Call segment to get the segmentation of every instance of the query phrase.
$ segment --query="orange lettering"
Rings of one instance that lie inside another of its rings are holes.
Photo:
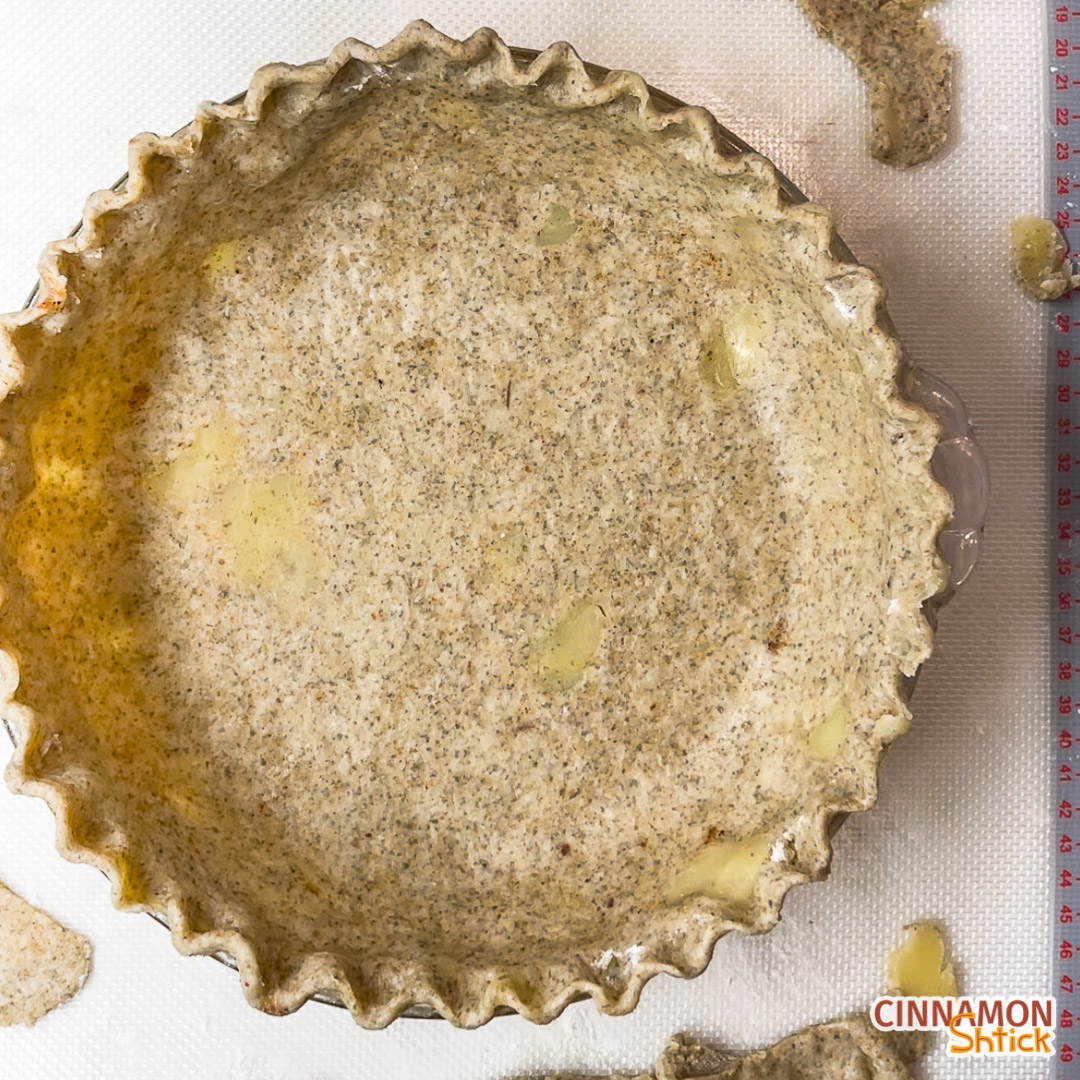
[[[960,1047],[954,1043],[949,1046],[949,1053],[960,1054],[970,1053],[976,1042],[966,1033],[958,1030],[958,1025],[961,1020],[966,1019],[974,1021],[976,1015],[970,1011],[955,1014],[949,1024],[949,1030],[954,1039],[964,1039],[968,1044],[964,1047]]]

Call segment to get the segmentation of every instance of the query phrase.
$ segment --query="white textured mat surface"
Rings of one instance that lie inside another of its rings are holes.
[[[389,0],[120,2],[56,0],[48,5],[9,5],[0,34],[0,309],[19,307],[33,283],[37,253],[77,221],[84,196],[124,172],[126,138],[147,128],[168,134],[190,119],[196,101],[237,93],[262,61],[316,59],[347,35],[381,44],[418,15],[456,36],[490,24],[512,43],[536,48],[566,38],[590,61],[640,71],[655,85],[708,108],[836,212],[843,237],[888,282],[891,312],[914,359],[953,384],[969,404],[992,469],[993,500],[982,564],[943,616],[937,649],[917,688],[913,729],[886,760],[877,808],[848,822],[838,836],[832,880],[791,894],[778,929],[762,939],[725,938],[706,974],[693,982],[655,979],[632,1016],[609,1019],[580,1004],[545,1029],[503,1018],[471,1033],[437,1022],[399,1021],[382,1033],[361,1031],[339,1010],[312,1004],[287,1019],[264,1017],[245,1006],[235,976],[210,959],[182,959],[150,918],[114,912],[101,875],[58,858],[45,805],[0,791],[0,877],[95,943],[94,972],[80,996],[31,1030],[0,1030],[0,1076],[14,1080],[166,1078],[328,1080],[367,1077],[491,1080],[537,1070],[645,1069],[678,1029],[750,1046],[865,1004],[884,987],[886,954],[913,918],[939,918],[948,930],[964,988],[974,995],[1048,993],[1050,989],[1045,535],[1043,311],[1011,285],[1005,229],[1013,215],[1040,210],[1042,6],[1028,0],[946,0],[933,14],[959,55],[953,143],[944,159],[904,174],[876,163],[866,153],[868,118],[862,84],[845,58],[817,38],[792,0],[557,0],[430,0],[422,7]],[[927,1070],[932,1077],[1049,1076],[1046,1062],[970,1062],[938,1053]]]

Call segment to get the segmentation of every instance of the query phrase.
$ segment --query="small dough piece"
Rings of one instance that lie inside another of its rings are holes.
[[[685,1035],[676,1035],[669,1042],[651,1073],[632,1080],[809,1080],[914,1080],[911,1065],[928,1050],[929,1042],[924,1037],[914,1040],[903,1037],[913,1033],[886,1034],[875,1029],[864,1013],[849,1018],[804,1029],[767,1048],[741,1057],[720,1047],[699,1044]],[[621,1076],[611,1076],[605,1080],[629,1080]],[[569,1075],[545,1080],[572,1080]]]
[[[656,1080],[913,1080],[909,1065],[926,1050],[926,1044],[897,1040],[873,1027],[867,1016],[861,1015],[804,1029],[765,1049],[738,1058],[716,1048],[699,1045],[681,1034],[670,1040],[655,1069]]]
[[[902,168],[928,161],[946,142],[951,101],[952,51],[939,38],[934,27],[921,15],[929,0],[798,0],[819,33],[849,56],[869,84],[873,115],[872,154],[877,160]]]
[[[31,1025],[76,994],[82,987],[90,971],[91,945],[85,937],[66,928],[0,883],[0,1026]]]
[[[1072,263],[1067,258],[1067,249],[1064,239],[1054,223],[1046,219],[1033,216],[1022,216],[1011,223],[1010,234],[1014,275],[1022,287],[1033,297],[1040,300],[1056,300],[1069,290],[1080,285],[1080,276],[1073,273]]]

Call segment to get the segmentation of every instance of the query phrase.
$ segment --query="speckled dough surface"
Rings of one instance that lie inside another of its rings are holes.
[[[936,424],[896,396],[897,344],[875,326],[880,288],[870,272],[834,261],[827,213],[782,205],[771,166],[757,158],[723,158],[702,110],[658,114],[637,76],[615,75],[597,87],[565,45],[520,68],[490,31],[458,44],[417,23],[381,51],[347,41],[323,64],[262,69],[242,106],[209,106],[178,140],[136,139],[127,191],[94,196],[81,235],[46,252],[41,304],[0,324],[10,388],[0,419],[7,440],[4,639],[10,644],[5,715],[23,736],[12,779],[61,813],[64,850],[109,872],[118,903],[165,912],[184,952],[230,951],[254,1005],[287,1012],[320,988],[339,994],[363,1024],[384,1024],[416,1000],[472,1025],[503,1003],[541,1021],[585,993],[609,1011],[627,1011],[652,973],[700,971],[719,932],[771,927],[787,887],[825,872],[830,818],[871,804],[880,752],[908,723],[898,679],[926,658],[931,638],[919,605],[944,583],[933,545],[949,503],[928,472]]]
[[[889,1034],[876,1030],[866,1015],[861,1014],[844,1019],[810,1027],[795,1033],[767,1048],[739,1057],[696,1043],[685,1036],[674,1036],[654,1069],[657,1080],[820,1080],[910,1080],[914,1075],[909,1067],[927,1052],[929,1044],[927,1034],[920,1032]]]
[[[952,98],[952,51],[940,39],[935,28],[922,14],[936,0],[797,0],[822,36],[836,44],[853,60],[868,83],[873,117],[871,148],[874,158],[900,168],[919,164],[933,157],[946,143]]]
[[[928,1050],[928,1036],[920,1031],[889,1035],[876,1030],[865,1015],[857,1015],[846,1019],[810,1027],[789,1036],[770,1047],[740,1056],[716,1046],[698,1043],[683,1034],[673,1037],[651,1073],[634,1080],[809,1080],[910,1080],[914,1075],[909,1067]],[[572,1080],[568,1076],[549,1080]]]
[[[32,1025],[75,995],[82,987],[90,971],[91,945],[82,935],[66,928],[0,883],[0,1026]]]

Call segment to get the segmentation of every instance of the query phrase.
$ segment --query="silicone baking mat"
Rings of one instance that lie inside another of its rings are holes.
[[[398,2],[207,0],[171,4],[61,1],[5,8],[0,36],[0,309],[20,307],[33,282],[37,252],[77,221],[84,196],[124,172],[126,138],[143,129],[169,133],[190,119],[196,101],[235,94],[263,61],[320,58],[345,35],[382,43],[419,15],[458,37],[490,24],[511,43],[535,48],[565,38],[596,63],[641,71],[655,86],[707,107],[834,212],[849,246],[886,278],[891,312],[914,360],[949,381],[967,401],[989,460],[994,490],[982,563],[943,615],[936,649],[915,691],[913,729],[885,761],[878,805],[840,830],[831,880],[790,894],[780,926],[765,938],[729,937],[718,945],[712,966],[697,980],[656,979],[631,1017],[605,1018],[586,1002],[543,1029],[511,1017],[467,1033],[438,1021],[399,1021],[383,1032],[360,1031],[342,1011],[312,1003],[290,1018],[271,1019],[245,1006],[235,975],[208,958],[182,959],[150,918],[114,912],[103,877],[55,855],[51,817],[41,803],[0,792],[0,878],[92,939],[94,972],[80,996],[30,1030],[0,1030],[0,1076],[29,1080],[199,1077],[235,1080],[333,1080],[361,1077],[491,1080],[537,1070],[643,1070],[652,1063],[669,1035],[683,1029],[745,1048],[866,1004],[885,987],[885,957],[911,919],[934,918],[946,927],[964,987],[973,995],[1050,993],[1049,651],[1044,492],[1045,314],[1009,281],[1006,233],[1012,216],[1041,210],[1044,7],[1020,0],[945,0],[932,14],[958,53],[954,135],[944,158],[909,172],[897,172],[868,158],[865,89],[847,59],[816,37],[793,0],[574,0],[570,2],[429,0],[422,8]],[[1008,1058],[993,1066],[937,1055],[927,1065],[931,1077],[1043,1075],[1048,1065]]]

